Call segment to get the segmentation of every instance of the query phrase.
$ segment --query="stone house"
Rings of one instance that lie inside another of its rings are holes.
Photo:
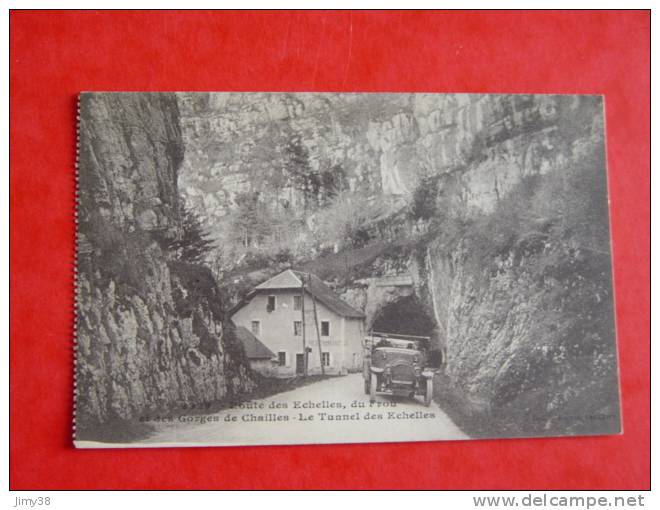
[[[304,342],[308,353],[307,362],[309,375],[321,373],[321,363],[326,374],[345,374],[350,371],[359,371],[362,367],[362,343],[364,336],[364,314],[343,301],[321,280],[315,275],[291,270],[287,270],[255,287],[231,312],[231,318],[238,327],[244,327],[268,349],[274,353],[271,373],[276,376],[288,376],[304,373]]]

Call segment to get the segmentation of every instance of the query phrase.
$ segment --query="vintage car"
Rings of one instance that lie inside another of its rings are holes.
[[[373,333],[365,339],[365,351],[363,372],[364,380],[364,392],[370,396],[370,401],[374,402],[377,393],[383,393],[399,396],[405,396],[413,398],[417,395],[421,395],[426,406],[431,404],[433,393],[433,378],[435,374],[435,369],[431,367],[429,352],[429,338],[416,336],[393,334]]]

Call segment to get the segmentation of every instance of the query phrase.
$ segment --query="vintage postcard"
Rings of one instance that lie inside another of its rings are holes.
[[[603,98],[599,96],[540,95],[302,93],[89,93],[80,95],[77,227],[75,441],[77,447],[140,447],[413,441],[607,434],[621,433],[611,262]]]

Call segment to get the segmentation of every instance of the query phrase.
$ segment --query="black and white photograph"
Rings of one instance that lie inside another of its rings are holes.
[[[613,298],[603,97],[594,95],[457,94],[436,93],[90,92],[80,94],[78,127],[74,443],[81,448],[351,443],[620,434],[621,424]]]

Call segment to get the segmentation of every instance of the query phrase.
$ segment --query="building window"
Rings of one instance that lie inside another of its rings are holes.
[[[255,336],[259,336],[260,334],[260,321],[258,320],[255,320],[251,321],[251,331]]]
[[[330,336],[330,322],[328,321],[321,321],[321,335],[324,336]]]
[[[322,365],[326,367],[329,366],[330,366],[330,353],[326,352],[323,352],[322,355]]]
[[[286,352],[282,351],[281,351],[277,353],[278,361],[278,365],[281,366],[286,366]]]
[[[301,336],[302,334],[302,321],[294,321],[293,326],[294,324],[294,336]]]
[[[276,307],[276,301],[275,296],[271,295],[269,297],[268,295],[267,307],[267,311],[270,312],[274,311]]]
[[[298,311],[302,309],[302,296],[298,295],[294,295],[293,298],[293,307],[294,311]]]

